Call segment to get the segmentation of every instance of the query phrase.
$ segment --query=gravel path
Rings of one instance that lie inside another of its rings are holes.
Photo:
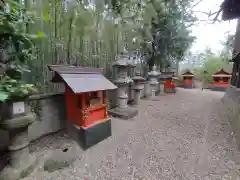
[[[152,101],[142,100],[139,108],[140,114],[130,121],[114,119],[113,128],[113,136],[107,139],[84,152],[65,134],[62,132],[44,138],[32,144],[31,148],[40,158],[48,153],[50,149],[54,149],[66,146],[70,146],[76,148],[76,159],[72,167],[50,173],[42,171],[41,168],[30,177],[24,179],[55,180],[141,180],[231,180],[235,180],[240,179],[240,154],[237,150],[235,140],[231,135],[231,129],[225,119],[220,101],[224,93],[205,90],[194,89],[190,90],[178,89],[176,95],[162,95],[158,97],[159,101]]]

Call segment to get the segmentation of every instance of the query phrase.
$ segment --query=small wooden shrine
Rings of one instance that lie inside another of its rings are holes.
[[[175,72],[171,71],[163,71],[162,73],[161,71],[161,76],[160,80],[163,81],[164,85],[164,92],[167,93],[173,93],[177,92],[175,90],[175,85],[173,81],[173,79]]]
[[[104,69],[92,68],[88,68],[73,66],[49,65],[48,68],[55,73],[52,79],[53,83],[65,83],[65,94],[66,112],[67,120],[71,121],[76,130],[78,135],[77,140],[83,147],[85,149],[103,140],[111,135],[111,122],[108,116],[106,90],[116,89],[117,87],[102,75]]]
[[[225,71],[223,70],[225,69],[220,69],[222,70],[218,71],[211,76],[213,77],[212,84],[212,90],[217,91],[225,91],[229,84],[229,81],[231,77],[231,74]]]
[[[182,74],[183,81],[184,85],[184,88],[188,88],[189,89],[193,88],[193,82],[194,74],[189,70],[188,70]]]

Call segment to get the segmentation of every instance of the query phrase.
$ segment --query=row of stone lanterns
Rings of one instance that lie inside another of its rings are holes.
[[[133,81],[128,75],[128,72],[130,68],[134,67],[133,63],[129,61],[129,57],[126,53],[122,53],[117,59],[115,63],[113,64],[113,68],[116,69],[117,74],[117,78],[113,81],[118,87],[117,94],[117,107],[108,111],[108,112],[114,116],[120,117],[124,119],[128,119],[134,117],[138,112],[135,108],[131,107],[128,106],[128,99],[129,101],[128,93],[129,85],[134,82]]]
[[[128,74],[130,68],[134,68],[135,66],[133,62],[129,61],[129,56],[123,53],[123,54],[118,57],[116,61],[113,65],[114,68],[116,68],[117,74],[117,79],[113,80],[117,87],[118,85],[117,100],[117,107],[113,109],[109,110],[109,111],[111,115],[125,119],[129,119],[137,115],[138,113],[137,109],[132,106],[128,106],[128,99],[129,101],[128,92],[130,84],[132,85],[130,91],[133,90],[134,92],[134,104],[136,107],[139,103],[141,97],[141,93],[140,93],[144,88],[145,78],[141,77],[141,76],[140,72],[136,72],[134,77],[130,78]],[[160,73],[156,71],[156,66],[154,65],[151,72],[148,73],[148,76],[151,94],[151,98],[152,100],[156,100],[155,95],[156,97],[156,92],[158,84],[159,84],[158,79]]]

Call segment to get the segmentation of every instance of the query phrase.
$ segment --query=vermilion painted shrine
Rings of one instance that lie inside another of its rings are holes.
[[[189,70],[185,72],[182,74],[182,75],[184,86],[184,88],[190,89],[194,87],[193,79],[195,75]]]
[[[174,71],[162,71],[161,73],[160,80],[164,82],[164,92],[167,93],[174,93],[176,92],[175,85],[173,82],[173,78],[175,73]]]
[[[65,96],[67,116],[67,120],[71,121],[75,127],[79,134],[79,142],[85,149],[97,143],[110,136],[111,136],[111,121],[108,115],[107,103],[106,94],[106,90],[112,90],[118,88],[113,84],[102,75],[103,69],[91,68],[85,68],[70,66],[48,65],[49,69],[54,72],[54,77],[52,78],[52,82],[56,83],[60,82],[65,84]]]
[[[226,89],[229,85],[229,81],[231,77],[230,73],[229,73],[225,71],[223,70],[225,69],[220,69],[222,70],[218,71],[212,75],[213,79],[212,84],[212,90],[215,91],[225,91]]]

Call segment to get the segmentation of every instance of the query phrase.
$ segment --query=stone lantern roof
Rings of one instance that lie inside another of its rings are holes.
[[[152,68],[152,72],[151,70],[148,75],[151,77],[155,77],[159,76],[160,73],[158,72],[157,71],[155,64]]]
[[[120,55],[119,54],[116,58],[116,60],[113,64],[114,67],[121,67],[119,66],[126,67],[136,67],[135,63],[134,62],[134,58],[132,56],[131,57],[127,51],[122,52]]]
[[[133,68],[136,67],[135,60],[134,62],[134,57],[133,56],[129,56],[128,65]]]
[[[136,72],[134,77],[132,79],[133,81],[144,82],[145,80],[145,78],[141,77],[141,73],[139,72],[140,71]]]
[[[129,66],[129,61],[128,63],[129,59],[129,56],[127,56],[123,54],[120,55],[116,57],[116,61],[113,63],[113,67],[122,67],[120,66],[125,67]]]

